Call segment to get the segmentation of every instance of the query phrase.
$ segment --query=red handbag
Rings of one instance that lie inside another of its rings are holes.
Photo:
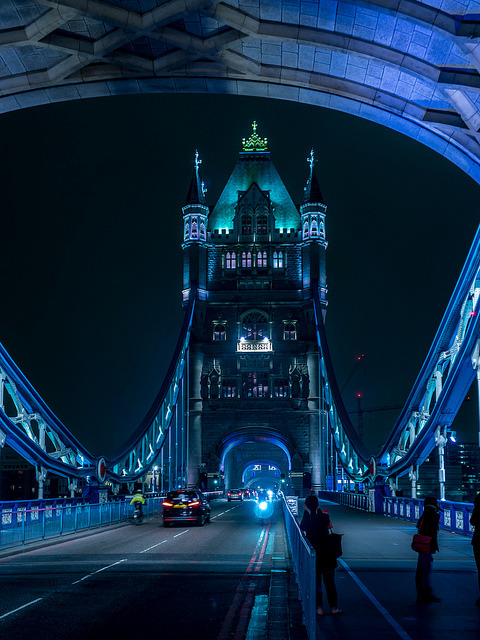
[[[413,537],[411,548],[415,551],[422,554],[429,554],[431,551],[431,545],[432,537],[423,535],[416,533]]]

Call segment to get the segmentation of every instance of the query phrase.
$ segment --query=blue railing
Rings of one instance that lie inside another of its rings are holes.
[[[446,501],[439,502],[442,511],[440,517],[440,528],[452,532],[471,537],[475,528],[470,524],[470,519],[473,509],[473,504],[469,503]],[[423,499],[396,497],[383,497],[383,514],[416,523],[423,512]],[[345,492],[319,491],[318,495],[320,499],[328,500],[342,505],[367,511],[375,511],[368,495]]]
[[[328,500],[342,505],[367,511],[369,510],[369,499],[367,495],[358,493],[348,492],[319,491],[317,496],[321,499]]]
[[[100,504],[87,504],[80,502],[74,502],[63,504],[63,500],[58,502],[54,501],[26,506],[19,503],[0,506],[0,549],[15,546],[19,546],[46,539],[119,522],[127,520],[133,516],[133,508],[128,501],[113,501]],[[144,515],[156,515],[161,509],[162,497],[149,499],[144,507]]]
[[[466,503],[447,501],[443,501],[439,503],[442,510],[440,518],[440,528],[452,532],[471,537],[475,528],[469,523],[473,508],[473,503]],[[411,498],[402,498],[386,497],[384,500],[384,514],[389,516],[398,518],[416,523],[423,511],[423,500]]]
[[[315,551],[308,541],[302,534],[295,516],[292,514],[283,496],[282,501],[286,530],[292,557],[293,564],[300,595],[305,624],[309,640],[315,640],[316,634],[316,594]]]

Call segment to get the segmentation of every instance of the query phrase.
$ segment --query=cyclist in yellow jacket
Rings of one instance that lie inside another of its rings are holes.
[[[138,515],[140,520],[143,518],[143,505],[147,503],[141,491],[137,491],[133,496],[130,505],[133,505],[135,509],[138,509],[139,511]]]

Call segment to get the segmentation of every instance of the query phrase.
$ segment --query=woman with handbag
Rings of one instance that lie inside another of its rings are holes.
[[[417,567],[415,580],[417,593],[417,604],[425,604],[435,602],[440,602],[440,598],[434,596],[432,590],[430,582],[430,578],[433,559],[433,554],[439,550],[437,538],[437,534],[439,527],[440,511],[436,497],[428,496],[424,500],[424,510],[417,523],[418,533],[422,536],[428,536],[430,541],[424,552],[419,552],[418,555]]]
[[[322,579],[325,586],[328,601],[332,615],[337,615],[343,612],[337,606],[338,597],[335,582],[335,570],[338,565],[334,554],[329,543],[331,525],[329,516],[319,508],[318,499],[315,495],[310,495],[305,500],[304,505],[305,509],[300,526],[310,543],[316,551],[316,593],[317,615],[324,615],[322,603]]]

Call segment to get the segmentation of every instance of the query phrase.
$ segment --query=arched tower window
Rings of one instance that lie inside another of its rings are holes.
[[[198,223],[197,218],[192,218],[191,235],[192,238],[198,238]]]
[[[188,239],[189,235],[189,224],[187,223],[185,223],[184,239]]]
[[[231,267],[232,269],[236,269],[236,254],[237,253],[233,252],[231,254]]]
[[[246,266],[247,268],[251,268],[252,266],[252,254],[249,250],[247,253],[246,260]]]
[[[303,239],[308,238],[309,232],[308,226],[308,222],[309,221],[305,220],[303,234]]]
[[[283,269],[284,265],[283,251],[274,251],[273,256],[273,268]]]
[[[261,235],[266,235],[267,233],[267,216],[263,215],[259,215],[258,217],[257,215],[257,233]]]
[[[292,341],[296,340],[296,324],[291,322],[285,322],[284,327],[284,340]]]
[[[246,266],[246,252],[242,252],[241,265],[244,269]]]
[[[269,320],[267,314],[260,311],[252,311],[244,315],[242,322],[241,336],[246,340],[261,340],[269,337]]]
[[[231,253],[229,252],[227,252],[226,257],[225,265],[227,269],[231,269]]]
[[[259,251],[257,254],[257,267],[262,268],[263,268],[267,267],[267,255],[266,251]]]
[[[224,324],[214,324],[213,341],[217,341],[226,340],[226,329]]]
[[[317,236],[318,234],[318,230],[316,217],[312,219],[311,230],[311,236]]]
[[[243,215],[241,219],[242,235],[248,235],[252,234],[252,217],[249,215]]]

